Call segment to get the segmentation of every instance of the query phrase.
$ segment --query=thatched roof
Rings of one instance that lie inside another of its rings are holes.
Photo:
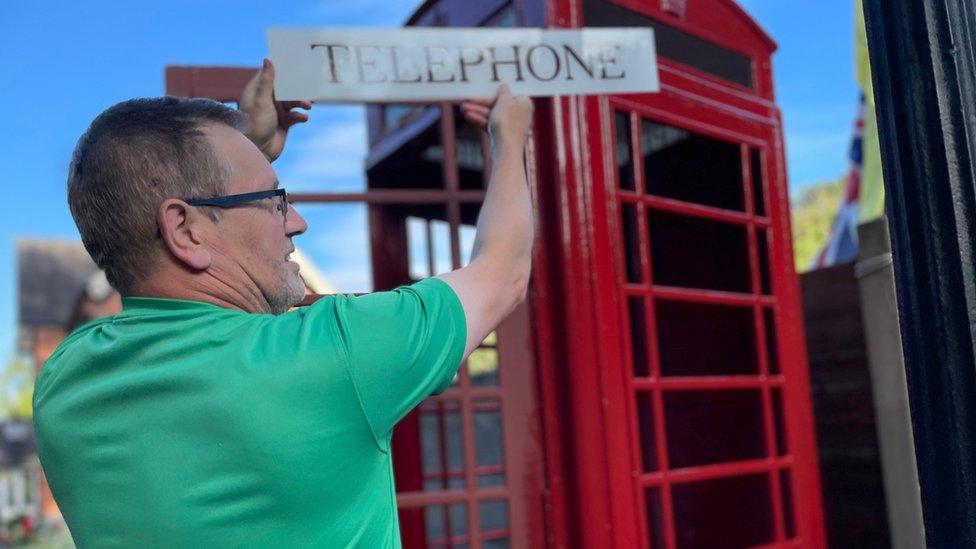
[[[87,282],[98,269],[79,241],[25,239],[17,242],[18,310],[20,326],[65,325],[70,319],[75,305]]]

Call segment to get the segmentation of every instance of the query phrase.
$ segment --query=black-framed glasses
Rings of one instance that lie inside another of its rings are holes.
[[[288,206],[287,193],[284,188],[277,188],[268,190],[207,198],[191,198],[183,199],[188,205],[203,206],[209,206],[221,208],[230,208],[243,204],[271,198],[277,198],[274,206],[277,211],[285,218],[287,214]]]

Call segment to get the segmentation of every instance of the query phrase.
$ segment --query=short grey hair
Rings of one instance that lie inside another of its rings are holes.
[[[73,153],[67,181],[68,204],[86,249],[112,285],[124,295],[151,272],[162,245],[159,238],[156,217],[158,206],[167,198],[210,197],[224,194],[230,171],[229,161],[217,152],[202,131],[205,125],[221,124],[246,132],[247,119],[244,114],[221,103],[209,100],[164,97],[128,100],[114,105],[99,115],[81,137]],[[207,214],[216,219],[217,212],[210,210]]]

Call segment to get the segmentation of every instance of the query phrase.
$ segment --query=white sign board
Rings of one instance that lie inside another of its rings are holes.
[[[608,94],[656,92],[659,88],[653,30],[648,28],[610,28],[569,30],[453,28],[410,28],[385,30],[315,29],[269,29],[268,34],[270,57],[276,68],[275,92],[278,100],[308,99],[329,102],[420,102],[494,97],[499,83],[506,83],[516,95],[545,96],[576,94]]]

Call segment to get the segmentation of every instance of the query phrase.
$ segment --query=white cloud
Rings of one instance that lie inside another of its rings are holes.
[[[291,191],[341,191],[360,190],[364,188],[364,162],[367,152],[367,131],[362,107],[313,107],[312,118],[307,127],[295,128],[284,153],[275,166],[283,185]]]

